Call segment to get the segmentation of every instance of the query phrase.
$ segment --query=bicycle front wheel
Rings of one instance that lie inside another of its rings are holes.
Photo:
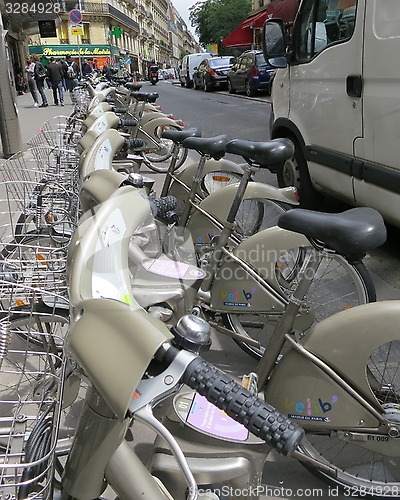
[[[69,320],[67,312],[47,314],[43,313],[25,313],[21,309],[11,315],[9,327],[7,351],[0,360],[0,410],[4,422],[13,415],[6,412],[16,411],[21,401],[36,402],[39,406],[42,400],[54,397],[53,393],[55,389],[52,378],[59,380],[64,372],[60,356],[60,347],[65,337],[69,327]],[[83,402],[86,390],[78,374],[72,365],[67,365],[60,425],[56,449],[57,454],[67,453],[70,447]],[[5,449],[8,445],[8,434],[0,429],[0,448]],[[15,400],[15,410],[9,405],[1,402]],[[48,370],[49,359],[54,359],[51,370],[51,378]]]
[[[340,311],[376,300],[375,288],[371,278],[363,263],[350,263],[340,255],[323,252],[319,266],[305,298],[305,306],[313,315],[315,323]],[[267,313],[259,314],[250,313],[246,314],[223,314],[223,320],[226,327],[256,342],[237,341],[238,345],[247,353],[259,360],[264,353],[279,317],[275,315],[270,317]],[[297,278],[310,258],[318,251],[311,247],[305,247],[290,250],[282,255],[276,263],[276,272],[283,294],[289,297],[297,283]]]
[[[335,471],[335,477],[328,476],[315,468],[308,468],[311,472],[320,478],[344,489],[351,496],[383,498],[400,498],[400,447],[397,442],[398,438],[387,435],[378,435],[372,436],[365,434],[365,439],[353,440],[346,432],[334,431],[326,434],[314,434],[308,432],[302,442],[300,450],[303,454],[312,458],[325,465],[329,465]],[[366,372],[372,389],[383,409],[385,418],[397,428],[399,424],[400,400],[400,340],[385,343],[370,355],[366,367]],[[367,439],[374,436],[372,442]]]
[[[154,132],[156,139],[160,145],[160,151],[154,150],[144,151],[145,163],[150,169],[156,172],[163,173],[167,172],[169,165],[169,161],[174,153],[178,150],[178,155],[174,170],[176,170],[182,166],[186,159],[188,154],[188,149],[176,144],[171,140],[161,137],[162,133],[167,130],[181,130],[181,127],[167,126],[159,126]],[[160,153],[162,149],[163,153]]]

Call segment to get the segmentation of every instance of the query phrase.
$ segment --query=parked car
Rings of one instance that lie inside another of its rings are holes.
[[[212,56],[214,57],[202,61],[195,71],[193,75],[194,88],[197,89],[203,88],[207,92],[208,92],[214,89],[226,86],[227,80],[227,75],[229,70],[232,66],[232,63],[234,59],[232,56]]]
[[[193,85],[193,78],[194,68],[199,66],[199,65],[204,59],[213,57],[210,53],[202,52],[204,53],[197,53],[189,54],[183,57],[178,70],[179,72],[179,79],[182,87],[186,86],[187,88],[191,88]]]
[[[265,60],[262,51],[251,50],[245,52],[238,57],[229,72],[227,78],[228,91],[232,94],[237,92],[235,91],[245,92],[247,96],[252,97],[256,95],[258,90],[265,90],[270,94],[271,85],[271,81],[275,70]]]

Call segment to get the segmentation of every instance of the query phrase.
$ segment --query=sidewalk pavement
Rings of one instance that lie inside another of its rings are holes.
[[[49,106],[42,108],[33,106],[33,100],[30,93],[16,96],[16,103],[18,112],[22,143],[22,150],[28,149],[27,142],[28,140],[39,132],[43,123],[48,120],[56,116],[63,115],[70,115],[73,109],[70,96],[68,92],[64,92],[64,107],[60,106],[61,105],[55,106],[53,103],[53,95],[51,89],[46,89],[45,91]],[[0,159],[2,156],[2,151],[1,140],[0,143]]]

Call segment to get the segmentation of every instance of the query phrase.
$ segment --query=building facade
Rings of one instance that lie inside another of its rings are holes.
[[[61,0],[58,18],[56,37],[44,37],[38,34],[30,36],[29,52],[38,54],[45,62],[50,57],[62,58],[69,54],[79,63],[85,58],[91,63],[96,62],[100,69],[106,62],[118,68],[122,72],[145,74],[150,63],[156,63],[162,68],[177,68],[182,49],[187,53],[198,49],[191,34],[185,29],[180,28],[183,22],[170,0]],[[75,25],[70,19],[70,12],[75,9],[82,13],[82,21]]]

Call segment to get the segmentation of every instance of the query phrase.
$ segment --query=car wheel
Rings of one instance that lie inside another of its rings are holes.
[[[256,90],[251,86],[250,81],[247,80],[245,84],[245,92],[248,97],[254,97],[256,94]]]
[[[231,82],[229,78],[227,81],[227,85],[229,94],[235,94],[236,92],[236,91],[233,87]]]
[[[286,161],[282,167],[278,168],[277,172],[277,176],[279,187],[284,187],[293,186],[297,188],[299,197],[300,205],[302,208],[317,209],[322,202],[323,196],[314,189],[310,177],[306,159],[305,159],[298,141],[290,137],[295,147],[295,152],[293,157]]]
[[[203,79],[203,88],[205,92],[210,92],[212,89],[211,85],[205,80],[207,79]]]

